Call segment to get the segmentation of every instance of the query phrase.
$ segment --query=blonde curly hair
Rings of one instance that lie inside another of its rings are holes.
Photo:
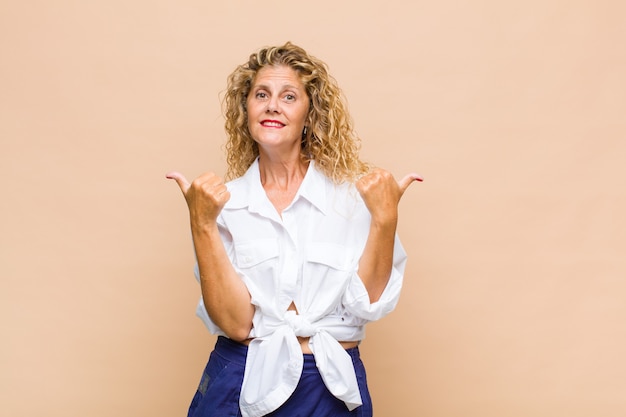
[[[329,73],[325,63],[309,54],[302,48],[288,42],[284,45],[264,48],[250,55],[248,62],[237,67],[228,77],[227,90],[223,98],[223,107],[225,119],[225,128],[228,138],[225,146],[228,166],[225,179],[230,180],[242,176],[259,154],[258,146],[251,136],[248,127],[246,100],[258,71],[265,66],[287,66],[296,71],[304,85],[310,101],[309,111],[305,124],[307,128],[302,140],[301,157],[303,161],[315,161],[317,167],[335,183],[352,182],[369,171],[370,166],[359,159],[360,141],[354,130],[352,120],[348,112],[346,102],[336,81]]]

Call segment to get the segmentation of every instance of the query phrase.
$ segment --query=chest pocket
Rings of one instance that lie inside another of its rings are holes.
[[[277,258],[279,255],[279,249],[277,239],[268,238],[266,239],[258,239],[235,244],[235,253],[237,266],[243,269],[247,269],[257,267],[267,261]]]
[[[340,271],[347,271],[350,267],[352,263],[351,255],[347,247],[333,243],[311,243],[307,248],[306,260],[310,263],[326,266],[332,269]]]
[[[302,304],[307,306],[310,312],[316,312],[322,315],[331,314],[339,304],[351,278],[353,265],[352,254],[348,247],[334,243],[323,243],[319,242],[307,245],[305,257],[306,261],[303,270],[302,282],[307,291],[302,293]]]

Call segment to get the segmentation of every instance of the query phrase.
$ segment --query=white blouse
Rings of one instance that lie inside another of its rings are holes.
[[[351,358],[338,341],[361,341],[365,335],[365,324],[383,317],[394,309],[399,299],[406,259],[406,254],[397,237],[395,242],[393,267],[390,279],[379,301],[370,304],[368,292],[357,273],[359,261],[369,233],[370,215],[356,188],[350,184],[336,185],[315,168],[312,161],[293,202],[279,215],[269,200],[261,184],[258,161],[254,161],[244,176],[227,183],[231,196],[217,220],[226,250],[235,269],[248,288],[255,308],[249,346],[240,398],[240,408],[244,417],[262,416],[276,409],[286,401],[296,388],[303,366],[303,356],[297,336],[310,338],[309,344],[324,382],[328,389],[351,410],[362,404]],[[213,334],[225,335],[209,318],[201,298],[197,308],[197,314]],[[287,309],[293,301],[299,314]],[[195,277],[199,280],[197,265]]]

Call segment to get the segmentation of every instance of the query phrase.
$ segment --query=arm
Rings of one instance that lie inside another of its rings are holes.
[[[190,184],[182,174],[174,172],[167,174],[167,178],[175,179],[184,195],[188,205],[194,246],[200,274],[200,281],[203,299],[207,312],[213,322],[225,332],[227,336],[234,340],[241,341],[246,339],[252,327],[252,320],[254,313],[254,307],[251,303],[251,297],[244,283],[239,277],[229,259],[221,239],[217,223],[217,217],[230,197],[229,193],[221,178],[212,173],[203,174]]]
[[[422,181],[421,177],[416,174],[409,174],[397,183],[390,173],[381,169],[376,169],[357,181],[356,186],[371,214],[371,219],[369,232],[365,247],[358,266],[358,273],[368,292],[371,304],[378,301],[388,282],[392,270],[394,245],[398,216],[398,206],[400,199],[410,184],[414,181]]]

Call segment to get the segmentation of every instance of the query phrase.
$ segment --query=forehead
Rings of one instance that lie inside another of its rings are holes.
[[[279,65],[277,66],[266,66],[258,70],[252,84],[253,87],[261,86],[272,87],[280,87],[287,86],[304,90],[305,87],[298,72],[286,65]]]

